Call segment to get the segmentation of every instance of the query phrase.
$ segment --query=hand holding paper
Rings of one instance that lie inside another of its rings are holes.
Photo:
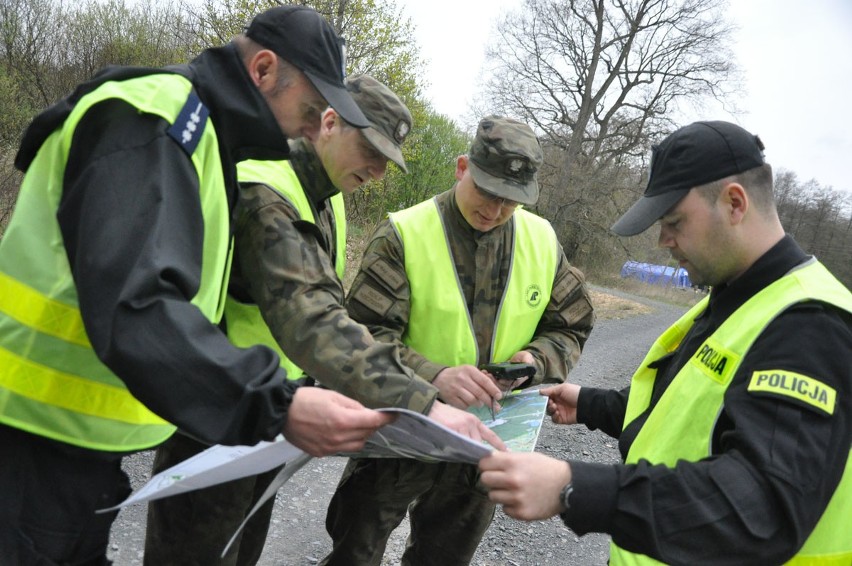
[[[356,401],[333,391],[316,387],[299,387],[290,406],[283,433],[285,438],[295,446],[313,456],[324,456],[342,452],[358,452],[363,446],[367,439],[379,428],[393,421],[395,417],[391,414],[368,409]]]
[[[506,446],[499,436],[489,428],[478,418],[471,413],[460,410],[440,402],[435,402],[428,416],[433,420],[462,435],[478,441],[483,440],[500,450],[506,450]]]

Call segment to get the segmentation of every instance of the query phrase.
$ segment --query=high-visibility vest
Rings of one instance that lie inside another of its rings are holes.
[[[134,451],[156,446],[171,435],[176,428],[147,409],[129,393],[124,383],[98,359],[89,341],[81,317],[77,294],[56,215],[63,189],[63,176],[77,123],[91,107],[107,99],[122,99],[145,113],[157,115],[175,128],[195,167],[199,183],[199,200],[204,222],[203,254],[200,286],[192,301],[213,324],[220,320],[231,260],[230,214],[215,129],[188,79],[174,74],[155,74],[127,80],[106,82],[81,98],[61,125],[47,137],[24,176],[13,217],[0,243],[0,422],[44,437],[87,448],[106,451]]]
[[[479,354],[475,333],[452,257],[444,223],[435,198],[388,216],[403,243],[405,267],[411,293],[409,323],[402,337],[404,343],[431,361],[452,367],[463,364],[478,364]],[[491,359],[487,362],[504,362],[531,342],[550,297],[559,259],[559,248],[555,232],[547,221],[520,208],[513,215],[514,235],[511,247],[511,270],[503,292],[492,334]]]
[[[281,367],[285,369],[288,379],[295,380],[304,376],[304,371],[285,355],[265,322],[257,305],[240,301],[229,294],[226,301],[225,316],[228,337],[231,342],[240,347],[247,347],[258,344],[267,345],[279,354]],[[274,190],[294,207],[301,219],[312,223],[316,223],[308,198],[288,160],[270,161],[248,160],[237,164],[238,180],[242,183],[255,183],[267,185]],[[329,199],[335,221],[335,270],[342,280],[345,267],[346,233],[346,225],[343,195],[338,193]]]
[[[631,464],[643,459],[651,463],[674,467],[679,460],[694,462],[710,456],[713,431],[724,400],[724,395],[742,360],[754,342],[777,316],[792,305],[806,301],[821,301],[852,312],[852,294],[817,261],[812,260],[805,265],[787,274],[752,297],[724,322],[701,346],[676,376],[651,412],[628,452],[626,463]],[[852,469],[849,457],[840,483],[816,527],[790,564],[836,565],[852,563],[852,540],[848,525],[852,512]],[[676,349],[698,315],[706,308],[709,298],[705,298],[660,336],[633,376],[625,416],[625,428],[649,407],[657,370],[647,368],[649,364]],[[791,384],[795,378],[798,399],[829,413],[834,411],[835,393],[814,379],[779,370]],[[648,556],[629,552],[612,543],[610,562],[611,566],[661,564]],[[748,390],[759,390],[772,380],[780,382],[781,376],[771,377],[767,372],[754,372]]]

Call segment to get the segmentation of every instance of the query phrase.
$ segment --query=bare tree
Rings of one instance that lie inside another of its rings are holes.
[[[552,178],[559,184],[543,186],[543,193],[554,193],[543,200],[538,212],[546,216],[559,213],[574,216],[570,223],[582,222],[582,216],[605,200],[610,221],[635,198],[650,140],[660,139],[673,126],[675,110],[711,98],[724,101],[728,92],[737,87],[738,75],[728,46],[732,29],[723,16],[724,0],[525,0],[522,8],[503,17],[487,54],[492,74],[484,90],[493,110],[525,120],[539,131],[545,144],[559,151],[550,151],[552,167],[563,170]],[[600,236],[609,224],[598,217],[597,224],[582,227]],[[601,177],[616,183],[605,185],[595,181]],[[564,243],[571,234],[561,234]]]
[[[65,19],[62,5],[52,0],[4,0],[0,5],[0,63],[8,77],[17,84],[25,101],[33,104],[37,107],[45,106],[55,101],[61,93],[56,86],[55,70],[61,57],[61,44],[55,30],[64,23]]]
[[[573,156],[581,155],[612,160],[624,154],[643,154],[646,150],[646,140],[670,127],[671,114],[680,104],[709,96],[721,100],[737,85],[731,81],[737,78],[728,46],[732,29],[723,16],[724,0],[525,0],[523,10],[506,15],[498,27],[499,39],[489,48],[489,60],[495,64],[495,76],[486,89],[501,110],[514,113],[537,126],[549,141]]]
[[[837,278],[847,285],[852,284],[852,193],[834,190],[833,188],[820,185],[816,180],[801,182],[795,173],[779,168],[774,177],[774,194],[780,220],[786,232],[796,239],[806,252],[816,255]]]

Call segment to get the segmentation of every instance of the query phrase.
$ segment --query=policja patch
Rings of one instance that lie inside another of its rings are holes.
[[[816,379],[800,374],[784,370],[761,370],[753,372],[748,387],[748,391],[757,395],[765,395],[781,397],[808,408],[814,409],[829,416],[833,415],[836,403],[836,390]]]

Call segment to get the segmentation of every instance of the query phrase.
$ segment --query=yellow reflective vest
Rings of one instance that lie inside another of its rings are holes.
[[[135,451],[155,446],[170,436],[176,428],[151,412],[131,395],[121,380],[98,359],[88,339],[80,313],[77,294],[56,215],[63,189],[64,171],[77,123],[92,106],[112,97],[125,100],[142,112],[158,115],[172,125],[184,120],[193,123],[182,131],[196,146],[190,157],[199,179],[199,198],[205,226],[200,288],[192,301],[213,324],[221,318],[230,259],[229,209],[215,130],[187,78],[172,74],[155,74],[122,81],[107,82],[81,98],[61,125],[47,137],[24,176],[14,214],[0,244],[0,423],[69,444],[102,451]]]
[[[268,346],[279,354],[281,367],[285,369],[288,379],[295,380],[303,377],[304,373],[297,365],[284,354],[265,322],[257,304],[241,302],[229,294],[226,301],[225,318],[229,340],[236,346],[245,347],[261,344]],[[238,180],[242,183],[252,183],[263,184],[271,188],[294,207],[302,220],[316,223],[308,197],[288,160],[270,161],[248,160],[237,164]],[[343,194],[337,193],[328,200],[332,209],[336,230],[335,247],[335,270],[342,280],[345,267],[346,233],[346,225]]]
[[[431,361],[451,367],[463,364],[477,364],[479,356],[475,333],[452,257],[445,226],[435,198],[388,216],[403,243],[405,267],[411,293],[409,323],[402,337],[403,342]],[[559,248],[555,232],[547,221],[520,208],[513,214],[514,234],[510,272],[498,310],[496,323],[492,333],[491,358],[482,362],[504,362],[531,342],[549,300],[558,264]]]
[[[674,467],[679,460],[696,461],[710,456],[712,433],[724,400],[724,394],[745,355],[766,327],[782,312],[792,305],[804,301],[821,301],[852,312],[852,294],[816,260],[812,260],[768,286],[746,302],[713,333],[678,373],[651,413],[629,450],[626,463],[631,464],[643,459],[651,463]],[[848,458],[845,472],[825,512],[812,533],[789,565],[838,566],[852,564],[852,539],[849,522],[852,517],[852,467]],[[625,427],[646,410],[650,403],[656,371],[648,368],[649,364],[676,349],[696,318],[706,307],[709,298],[705,298],[659,337],[633,376],[625,416]],[[807,383],[798,388],[804,402],[815,404],[825,411],[833,411],[834,399],[830,392],[820,389],[817,383]],[[661,564],[648,556],[629,552],[612,543],[610,562],[612,566]],[[761,376],[753,375],[749,389],[761,387]]]

